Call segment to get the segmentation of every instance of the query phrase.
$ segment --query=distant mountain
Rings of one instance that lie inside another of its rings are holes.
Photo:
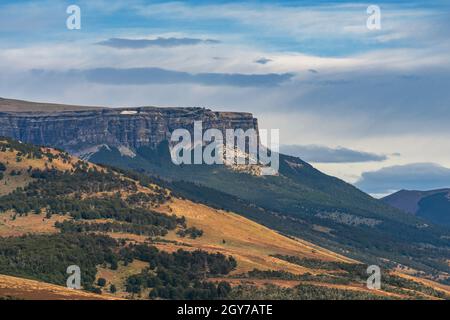
[[[414,191],[402,190],[386,197],[381,200],[386,203],[405,212],[415,215],[436,224],[450,226],[450,189],[438,189],[440,190],[422,191]]]

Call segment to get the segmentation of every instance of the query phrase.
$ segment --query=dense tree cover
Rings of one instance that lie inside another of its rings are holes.
[[[231,286],[226,282],[221,282],[217,284],[209,282],[204,281],[202,282],[198,281],[194,281],[193,284],[188,287],[173,286],[169,285],[165,286],[164,285],[155,287],[150,291],[149,297],[153,299],[158,298],[162,299],[185,300],[209,300],[226,299],[231,290]]]
[[[195,227],[189,227],[191,228],[182,229],[178,230],[177,233],[180,237],[184,237],[188,236],[192,239],[197,239],[195,238],[200,237],[203,235],[203,231]]]
[[[128,277],[126,281],[126,290],[131,293],[140,293],[143,288],[151,288],[150,294],[150,298],[177,299],[218,299],[225,298],[230,290],[229,285],[222,283],[216,284],[208,282],[207,279],[210,276],[227,274],[236,267],[236,260],[232,257],[226,257],[220,253],[214,254],[210,254],[199,250],[191,252],[180,250],[170,254],[165,252],[160,252],[155,248],[142,245],[131,245],[121,250],[121,255],[125,261],[132,261],[132,259],[138,259],[149,263],[149,268],[144,270],[139,274]]]
[[[4,177],[4,172],[5,172],[7,168],[6,169],[6,165],[1,162],[0,163],[0,179],[1,181]]]
[[[0,238],[0,274],[4,274],[30,278],[64,286],[69,275],[65,272],[70,265],[76,265],[80,267],[82,284],[87,289],[91,288],[95,278],[97,265],[106,264],[114,264],[117,260],[117,256],[114,252],[117,246],[116,241],[110,237],[95,235],[71,234],[57,234],[53,235],[31,235],[20,237]]]
[[[75,227],[92,231],[99,231],[106,229],[121,228],[121,231],[129,230],[136,234],[157,235],[165,235],[167,231],[174,229],[178,226],[186,228],[185,218],[178,218],[174,215],[170,216],[147,209],[142,203],[146,201],[150,203],[160,203],[167,200],[167,195],[163,192],[152,194],[138,193],[123,200],[120,193],[129,191],[131,194],[137,190],[136,181],[125,179],[118,174],[110,171],[102,171],[90,168],[82,168],[81,164],[72,172],[63,172],[51,169],[45,170],[32,170],[31,176],[37,180],[24,188],[20,188],[11,193],[0,198],[0,211],[13,210],[20,215],[32,212],[40,213],[44,208],[48,215],[55,214],[67,214],[76,219],[112,219],[117,221],[124,222],[124,224],[84,225],[79,224]],[[74,230],[75,224],[66,223],[60,227],[64,230]],[[99,197],[81,197],[86,194],[90,195],[96,193],[101,195]],[[102,195],[106,192],[114,193],[111,195]]]
[[[298,275],[283,271],[265,270],[264,271],[255,269],[245,274],[239,275],[239,277],[247,278],[268,279],[299,280],[298,281],[327,283],[338,284],[346,284],[357,283],[365,285],[369,275],[367,272],[368,265],[364,264],[353,264],[349,263],[320,261],[313,259],[307,259],[290,256],[275,255],[281,259],[308,268],[329,270],[337,271],[332,274],[316,274],[314,275],[309,273]],[[381,279],[382,290],[395,293],[401,293],[415,299],[423,297],[409,290],[413,290],[431,296],[439,298],[450,299],[445,293],[434,289],[421,283],[390,274],[389,272],[382,272]]]
[[[366,272],[367,265],[353,264],[343,264],[347,269],[347,273],[336,273],[332,275],[326,274],[322,274],[314,275],[309,273],[298,275],[283,271],[265,270],[264,271],[255,269],[247,273],[239,276],[245,278],[292,280],[306,282],[314,282],[335,284],[346,285],[354,283],[358,283],[365,286],[368,275]],[[338,292],[333,289],[329,292],[325,288],[309,290],[315,286],[307,285],[301,285],[302,290],[282,290],[271,286],[268,290],[259,290],[253,298],[256,299],[262,298],[267,299],[273,298],[288,299],[347,299],[371,299],[364,294],[359,294],[355,296],[342,295],[343,291],[339,290]],[[444,293],[420,283],[386,273],[382,274],[381,283],[383,291],[400,294],[413,299],[423,299],[423,296],[411,290],[430,296],[446,299],[450,298]],[[252,298],[251,290],[247,288],[239,288],[231,296],[238,295],[244,298]]]
[[[160,204],[165,203],[170,197],[165,194],[162,190],[163,189],[156,189],[154,190],[158,192],[155,194],[151,194],[139,192],[129,195],[126,200],[130,205],[146,205],[150,204],[154,206],[156,206]]]
[[[76,193],[87,193],[110,192],[119,190],[124,191],[137,192],[136,182],[128,179],[124,179],[119,175],[111,171],[99,170],[95,167],[89,169],[77,167],[71,172],[65,172],[51,169],[45,170],[40,170],[36,169],[31,172],[31,177],[39,180],[28,188],[29,191],[37,193],[41,196],[58,196]]]
[[[307,284],[303,284],[292,288],[283,288],[271,285],[266,286],[262,288],[247,285],[239,286],[231,291],[228,297],[229,299],[260,300],[382,300],[387,298],[378,295],[351,290],[347,290],[311,285]]]
[[[57,222],[55,223],[55,227],[60,229],[62,233],[73,232],[114,232],[127,233],[139,235],[145,235],[151,237],[159,236],[163,236],[167,234],[167,230],[165,227],[153,225],[145,225],[122,222],[88,223],[90,222],[75,221],[67,220],[69,221]]]
[[[155,247],[142,244],[136,245],[131,244],[126,245],[109,237],[90,234],[70,233],[49,235],[31,235],[13,238],[0,238],[0,274],[5,274],[34,279],[61,285],[65,285],[68,276],[66,272],[69,265],[78,265],[81,270],[81,278],[83,287],[94,292],[101,292],[94,284],[103,288],[107,283],[105,279],[99,278],[95,284],[97,266],[102,265],[113,269],[117,268],[118,262],[123,261],[126,265],[136,259],[148,262],[148,268],[144,269],[140,274],[128,277],[126,281],[127,292],[138,293],[144,288],[152,288],[151,298],[178,299],[214,299],[225,298],[231,289],[228,285],[223,283],[216,284],[206,281],[209,276],[227,274],[236,267],[236,261],[231,257],[199,251],[190,252],[181,250],[171,253],[160,251]],[[117,291],[116,286],[110,286],[111,293]]]

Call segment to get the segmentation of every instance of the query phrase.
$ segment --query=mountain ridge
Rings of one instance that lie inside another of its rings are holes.
[[[425,219],[433,223],[450,226],[450,188],[444,188],[442,189],[438,189],[425,191],[411,190],[402,190],[392,194],[380,200],[398,209],[408,213]]]
[[[105,145],[110,147],[123,148],[129,153],[138,148],[144,146],[155,147],[162,142],[170,138],[170,133],[176,129],[181,128],[187,129],[193,134],[194,128],[193,121],[201,121],[205,130],[211,128],[220,129],[224,135],[226,129],[240,128],[244,130],[253,129],[258,133],[258,123],[251,113],[241,112],[216,112],[203,108],[170,108],[148,107],[124,108],[89,108],[82,110],[66,110],[54,111],[58,106],[50,105],[50,112],[45,111],[37,112],[19,112],[9,111],[7,100],[0,100],[0,136],[10,137],[18,140],[39,145],[45,145],[60,148],[77,155],[89,153]]]

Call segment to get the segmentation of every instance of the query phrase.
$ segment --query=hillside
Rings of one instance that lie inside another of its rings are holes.
[[[416,191],[402,190],[386,197],[381,200],[386,203],[402,211],[415,215],[435,224],[450,227],[450,189],[438,189],[440,190],[420,191]]]
[[[14,277],[2,275],[0,275],[0,299],[17,300],[117,300],[118,298],[111,295],[102,295],[81,291],[69,289],[65,287],[49,284],[38,281]]]
[[[0,217],[0,274],[38,280],[40,284],[0,276],[0,294],[5,297],[34,299],[39,297],[47,295],[47,283],[63,285],[67,276],[65,270],[68,265],[78,264],[82,271],[82,283],[85,290],[119,297],[139,299],[148,298],[201,298],[252,297],[251,292],[277,299],[276,287],[295,298],[377,299],[382,298],[446,298],[450,290],[434,283],[420,284],[413,275],[407,280],[393,270],[386,274],[386,285],[379,291],[370,291],[365,286],[365,266],[356,261],[298,238],[284,236],[262,225],[229,211],[220,210],[179,197],[176,190],[170,190],[153,180],[130,173],[88,163],[59,150],[38,147],[0,138],[0,161],[5,167],[1,181]],[[72,291],[75,298],[82,298],[84,292]]]
[[[123,155],[115,148],[103,148],[90,156],[90,160],[96,163],[108,164],[127,169],[132,169],[160,179],[169,188],[175,189],[180,196],[200,202],[216,208],[230,210],[287,235],[302,238],[358,260],[393,267],[397,264],[405,265],[437,275],[441,272],[449,273],[450,269],[446,261],[450,256],[449,232],[416,217],[405,213],[367,195],[353,186],[333,177],[327,176],[298,158],[280,155],[280,167],[279,176],[257,176],[232,170],[225,166],[210,166],[206,165],[184,166],[173,165],[170,159],[167,144],[162,144],[157,148],[138,148],[134,157]],[[432,249],[423,250],[424,242]]]
[[[194,121],[202,121],[205,128],[214,128],[223,132],[227,129],[258,129],[258,121],[249,113],[216,112],[203,108],[172,108],[140,107],[136,108],[101,109],[43,113],[5,112],[0,114],[0,134],[26,142],[60,148],[91,162],[119,167],[125,170],[133,170],[158,181],[184,198],[196,201],[217,209],[232,211],[278,232],[294,237],[299,237],[315,244],[366,263],[377,264],[392,268],[399,264],[423,271],[435,278],[450,272],[450,268],[447,262],[450,258],[450,231],[418,216],[408,214],[371,197],[348,183],[324,174],[300,159],[281,154],[279,176],[260,176],[252,174],[252,167],[240,171],[226,166],[174,166],[171,161],[167,142],[173,130],[183,128],[192,133]]]

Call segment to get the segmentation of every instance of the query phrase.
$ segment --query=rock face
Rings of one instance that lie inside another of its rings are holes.
[[[170,139],[170,135],[173,130],[183,128],[193,132],[194,121],[203,121],[203,129],[216,128],[225,133],[225,129],[258,129],[257,120],[249,113],[214,112],[210,110],[201,108],[161,108],[151,107],[129,108],[104,108],[85,110],[50,112],[43,111],[33,112],[4,111],[0,102],[0,135],[39,145],[44,145],[61,148],[72,153],[79,154],[91,152],[93,148],[104,145],[111,147],[133,150],[143,146],[155,147],[164,140]]]

